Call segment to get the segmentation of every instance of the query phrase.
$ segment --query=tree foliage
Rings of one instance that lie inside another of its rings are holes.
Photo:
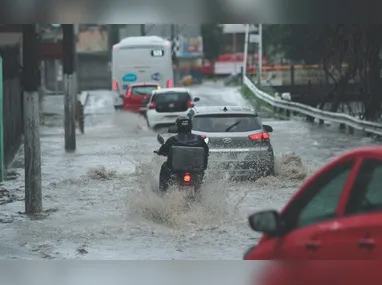
[[[222,49],[222,45],[223,33],[222,26],[218,24],[202,24],[201,28],[201,32],[203,39],[203,43],[204,57],[212,61],[215,61],[218,57]]]
[[[331,30],[330,37],[330,45],[331,49],[324,59],[324,71],[331,77],[335,83],[334,90],[327,96],[333,98],[332,111],[336,111],[341,102],[346,101],[345,94],[345,88],[352,83],[357,82],[360,99],[364,106],[364,110],[359,117],[368,120],[374,120],[381,116],[382,88],[380,74],[382,66],[382,62],[380,58],[380,53],[382,42],[382,25],[368,25],[354,24],[352,25],[334,25]]]
[[[316,64],[320,62],[324,56],[327,45],[327,33],[329,29],[328,25],[278,25],[265,25],[263,34],[264,38],[264,45],[266,49],[270,46],[273,48],[273,52],[282,53],[286,56],[285,57],[294,61],[302,61],[306,64]]]
[[[357,115],[361,118],[368,120],[375,120],[382,115],[382,84],[381,75],[382,61],[380,57],[382,42],[382,25],[342,24],[338,25],[267,25],[264,29],[264,40],[268,45],[273,47],[274,52],[282,52],[286,58],[296,61],[302,61],[306,64],[321,64],[325,72],[334,84],[333,89],[325,98],[320,107],[322,108],[325,102],[330,100],[332,102],[331,111],[337,111],[341,103],[347,102],[345,89],[349,89],[349,84],[356,86],[359,93],[359,97],[363,104],[363,112]]]

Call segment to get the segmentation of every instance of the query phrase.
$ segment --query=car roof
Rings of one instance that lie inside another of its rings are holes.
[[[188,88],[176,87],[174,88],[164,88],[157,90],[155,90],[153,94],[158,94],[174,92],[181,92],[190,93],[190,90]]]
[[[201,107],[197,106],[192,109],[195,111],[195,116],[199,115],[216,114],[239,114],[258,115],[255,109],[251,106],[250,105],[246,106],[231,106],[227,105],[229,106],[203,106]]]
[[[354,149],[349,150],[341,155],[340,158],[343,157],[341,158],[353,157],[359,155],[367,156],[375,154],[377,154],[381,155],[382,153],[382,146],[367,146],[363,147],[359,147]]]
[[[293,196],[289,200],[284,206],[281,213],[285,213],[285,211],[289,210],[295,200],[302,195],[302,193],[306,191],[307,187],[315,183],[317,178],[319,178],[322,174],[335,165],[352,159],[356,159],[359,157],[371,158],[375,158],[382,155],[382,146],[367,146],[363,147],[359,147],[354,149],[349,150],[338,156],[317,170],[314,174],[310,176]]]
[[[143,86],[152,85],[159,86],[159,83],[153,82],[139,82],[135,83],[129,84],[130,87]]]
[[[169,44],[169,41],[166,40],[158,36],[138,36],[136,37],[128,37],[121,40],[117,45],[119,45],[121,47],[131,46],[140,45],[145,45],[152,46],[153,44],[157,44],[162,45]]]

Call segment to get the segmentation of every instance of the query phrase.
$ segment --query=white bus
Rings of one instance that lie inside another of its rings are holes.
[[[112,89],[117,92],[114,105],[117,110],[123,106],[123,98],[130,83],[151,82],[159,83],[162,88],[169,87],[173,87],[173,82],[174,78],[172,62],[172,50],[170,42],[157,36],[143,36],[139,37],[129,37],[122,40],[117,44],[113,46],[112,57]]]

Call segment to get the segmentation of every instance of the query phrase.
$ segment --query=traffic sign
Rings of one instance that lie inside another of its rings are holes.
[[[259,43],[260,41],[260,36],[257,34],[250,34],[249,37],[249,42],[252,43]]]

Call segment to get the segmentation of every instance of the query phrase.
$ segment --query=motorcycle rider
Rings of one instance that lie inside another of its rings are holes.
[[[196,175],[195,179],[199,181],[194,185],[200,185],[202,180],[204,176],[204,172],[206,169],[208,164],[209,148],[207,144],[204,140],[200,135],[196,135],[191,133],[192,127],[192,121],[189,117],[185,116],[180,116],[175,122],[177,129],[178,134],[169,138],[160,148],[157,153],[158,155],[167,156],[167,161],[162,164],[160,172],[160,190],[164,192],[166,191],[169,185],[170,180],[172,173],[172,168],[171,163],[172,159],[170,150],[172,146],[200,147],[204,147],[205,151],[204,166],[204,170]]]

